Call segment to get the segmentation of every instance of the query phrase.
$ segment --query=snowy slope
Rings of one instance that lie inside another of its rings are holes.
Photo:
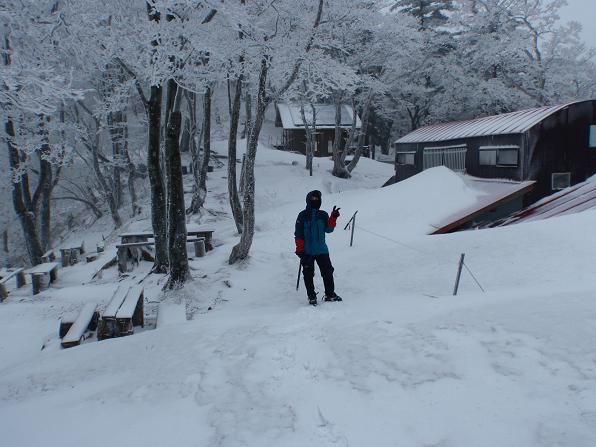
[[[86,301],[106,302],[116,285],[113,271],[98,282],[88,284],[90,267],[82,265],[62,270],[56,287],[34,299],[19,290],[0,306],[0,416],[3,446],[101,446],[110,438],[132,446],[370,446],[593,446],[596,438],[596,308],[593,263],[596,241],[584,237],[596,225],[596,211],[541,222],[442,236],[425,236],[430,226],[459,206],[466,206],[477,199],[458,176],[439,168],[383,190],[377,189],[391,174],[391,166],[364,159],[350,181],[330,177],[331,161],[318,159],[314,178],[308,178],[300,156],[262,149],[257,164],[257,232],[250,261],[238,267],[227,267],[227,254],[237,239],[227,212],[225,168],[217,169],[210,179],[210,212],[200,222],[216,225],[216,249],[203,259],[192,262],[194,282],[176,296],[160,296],[158,277],[147,280],[148,301],[183,301],[193,319],[182,324],[60,351],[51,339],[41,352],[41,344],[56,331],[57,317]],[[307,191],[317,188],[323,192],[323,208],[343,207],[337,230],[328,237],[339,292],[346,301],[307,307],[303,285],[296,293],[297,258],[293,254],[293,224]],[[458,297],[451,296],[457,260],[462,251],[485,294],[465,271]],[[359,210],[354,247],[349,248],[349,232],[342,229],[350,214]],[[129,223],[129,228],[146,225],[145,219]],[[145,265],[138,272],[141,278],[148,269]]]

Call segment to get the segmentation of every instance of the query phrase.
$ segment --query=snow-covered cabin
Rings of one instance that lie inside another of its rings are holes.
[[[584,100],[561,105],[531,109],[465,121],[432,125],[420,128],[398,139],[394,144],[396,151],[395,166],[396,172],[395,181],[401,181],[431,167],[443,165],[455,171],[462,172],[481,178],[504,178],[519,181],[536,180],[535,189],[523,200],[527,205],[553,192],[584,181],[596,172],[596,100]]]
[[[276,119],[275,126],[282,129],[281,138],[277,145],[281,149],[306,153],[306,133],[302,116],[300,104],[290,103],[276,103]],[[315,123],[316,135],[315,156],[323,157],[332,155],[332,150],[335,137],[335,105],[315,104]],[[341,118],[342,140],[340,148],[344,146],[353,123],[355,113],[353,107],[343,104],[341,108]],[[309,104],[304,105],[304,115],[308,123],[312,123],[312,110]],[[356,129],[360,129],[362,125],[356,112]]]

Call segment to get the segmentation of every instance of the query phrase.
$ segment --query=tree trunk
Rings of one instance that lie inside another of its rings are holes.
[[[51,248],[51,199],[53,187],[52,168],[50,162],[42,158],[41,164],[45,167],[42,169],[47,171],[47,174],[43,176],[43,183],[40,183],[41,192],[39,212],[40,230],[40,242],[43,250],[46,251]],[[40,176],[40,181],[42,181],[42,176]],[[49,147],[47,149],[49,152]]]
[[[5,267],[10,267],[9,256],[9,242],[8,231],[6,228],[2,233],[2,241],[3,259],[3,263]]]
[[[148,118],[149,122],[148,143],[147,164],[151,193],[151,208],[152,226],[155,238],[155,260],[153,272],[158,273],[166,273],[168,265],[167,236],[166,209],[165,193],[160,162],[160,139],[161,117],[162,93],[163,89],[161,85],[151,87],[151,94],[149,100],[149,105]]]
[[[141,214],[141,208],[138,204],[138,202],[135,184],[135,179],[137,176],[137,171],[135,166],[131,159],[129,150],[128,127],[127,113],[124,113],[122,122],[123,126],[122,156],[127,165],[128,171],[128,179],[127,181],[129,194],[131,203],[132,217]]]
[[[200,167],[196,175],[196,182],[191,204],[189,209],[190,213],[195,214],[203,207],[206,199],[207,191],[206,183],[209,163],[211,154],[210,146],[211,138],[211,98],[212,92],[210,87],[206,87],[203,105],[203,125],[202,129],[203,143],[203,148]]]
[[[112,190],[117,209],[120,208],[122,203],[122,192],[121,169],[122,163],[121,150],[123,138],[122,118],[122,114],[121,110],[116,112],[109,112],[107,116],[107,122],[112,143],[112,159],[113,163],[112,170]]]
[[[248,143],[250,132],[252,125],[252,98],[249,91],[248,92],[248,86],[246,87],[245,102],[245,124],[243,133],[241,137],[246,139],[246,145],[248,148]]]
[[[240,260],[246,259],[253,241],[254,233],[255,216],[254,211],[255,189],[255,178],[254,169],[260,132],[262,126],[267,105],[266,92],[266,86],[268,70],[268,63],[267,58],[263,57],[260,70],[256,113],[255,120],[249,135],[246,159],[243,200],[243,229],[240,242],[233,248],[229,258],[229,263],[233,264]]]
[[[238,233],[242,233],[242,221],[243,223],[242,209],[238,193],[237,180],[236,174],[237,174],[236,164],[237,154],[237,136],[241,103],[242,85],[243,76],[239,76],[236,82],[236,87],[231,110],[229,138],[228,143],[228,190],[231,209]]]
[[[316,116],[316,111],[314,105],[310,102],[311,111],[312,115],[312,126],[308,121],[305,114],[304,108],[304,104],[302,102],[300,109],[301,117],[303,121],[303,125],[305,130],[306,140],[306,145],[305,149],[306,155],[306,169],[310,171],[310,176],[312,176],[313,162],[314,154],[315,150]]]
[[[165,147],[168,182],[169,186],[167,193],[168,246],[169,260],[169,279],[165,287],[171,289],[182,287],[189,277],[188,257],[186,247],[187,233],[185,215],[184,193],[181,160],[179,146],[182,118],[179,108],[181,92],[179,92],[175,81],[170,79],[168,83],[168,90],[167,107],[171,109],[168,114],[169,118],[166,129]]]
[[[350,174],[346,167],[342,156],[341,143],[343,131],[341,127],[341,110],[342,106],[340,97],[337,97],[335,103],[335,130],[333,148],[333,160],[334,164],[332,174],[334,176],[345,179],[350,178]],[[348,142],[346,142],[343,151],[345,153],[347,149]]]
[[[363,150],[364,145],[367,132],[368,120],[372,99],[372,94],[369,94],[366,100],[363,111],[362,118],[362,127],[359,135],[358,140],[357,146],[353,157],[347,168],[350,173],[354,170],[359,160]]]
[[[18,217],[24,234],[25,243],[31,265],[35,265],[40,264],[43,253],[42,247],[37,234],[35,222],[32,214],[25,204],[23,197],[22,182],[13,182],[12,189],[13,206]],[[20,168],[20,158],[18,149],[14,145],[15,131],[13,122],[9,117],[5,123],[5,130],[8,137],[7,142],[10,166],[13,172],[19,172]]]

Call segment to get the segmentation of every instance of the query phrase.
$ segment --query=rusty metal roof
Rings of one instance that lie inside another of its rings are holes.
[[[556,193],[546,197],[525,209],[515,213],[498,225],[502,226],[545,219],[553,217],[576,213],[587,210],[596,209],[596,175],[586,181],[567,188]]]
[[[399,139],[394,143],[416,143],[446,141],[472,137],[508,134],[518,134],[523,133],[558,111],[576,103],[585,101],[577,101],[561,105],[530,109],[486,117],[471,120],[438,124],[420,128]]]

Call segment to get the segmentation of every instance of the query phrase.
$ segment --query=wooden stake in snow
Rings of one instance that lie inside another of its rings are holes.
[[[462,268],[464,264],[464,259],[465,255],[466,254],[462,253],[460,259],[458,267],[455,285],[454,287],[453,296],[456,296],[458,291],[462,269]]]

